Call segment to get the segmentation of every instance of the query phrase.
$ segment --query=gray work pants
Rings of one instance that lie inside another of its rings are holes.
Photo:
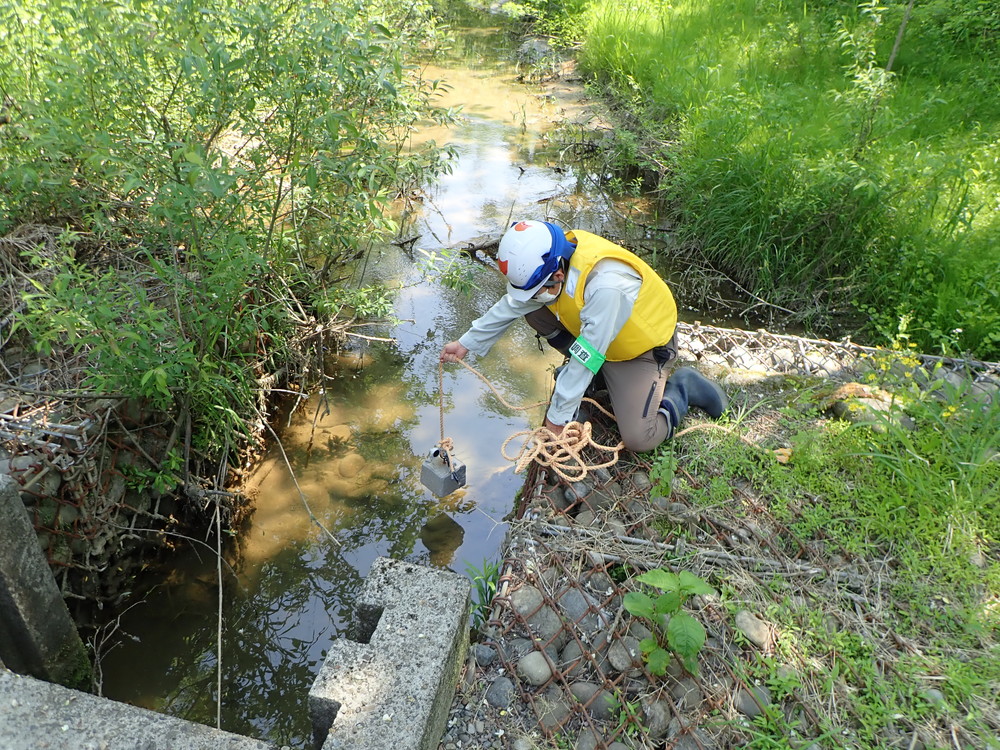
[[[667,344],[646,352],[634,359],[623,361],[606,361],[600,371],[605,381],[622,440],[629,450],[640,452],[655,449],[671,432],[665,416],[658,413],[665,385],[676,362],[677,354],[675,336]],[[553,339],[566,344],[565,347],[553,345],[565,352],[573,338],[548,308],[544,307],[525,316],[525,320],[539,335],[552,343]]]

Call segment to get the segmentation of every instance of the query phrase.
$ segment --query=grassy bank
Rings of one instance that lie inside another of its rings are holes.
[[[727,0],[618,3],[594,0],[584,13],[581,63],[629,111],[635,129],[619,140],[620,160],[652,171],[685,240],[752,293],[789,308],[822,329],[833,313],[852,312],[866,318],[869,341],[906,341],[927,352],[1000,360],[1000,153],[1000,53],[1000,9],[977,1],[907,3],[902,0],[787,2],[776,0]]]
[[[752,385],[753,398],[732,412],[734,430],[703,430],[660,448],[653,470],[671,490],[670,500],[692,506],[726,530],[750,528],[768,542],[759,556],[746,555],[741,572],[715,578],[723,607],[732,614],[747,606],[776,627],[773,648],[750,656],[737,669],[749,683],[766,686],[777,703],[743,726],[741,748],[997,747],[1000,614],[997,609],[1000,592],[1000,515],[994,501],[1000,481],[1000,404],[987,405],[968,388],[922,387],[896,367],[869,378],[866,395],[879,388],[892,404],[887,410],[868,413],[855,401],[851,420],[829,420],[829,406],[844,394],[860,392],[805,378],[772,378]],[[781,549],[798,559],[818,559],[836,582],[770,574],[762,563]],[[777,461],[760,448],[780,449]]]

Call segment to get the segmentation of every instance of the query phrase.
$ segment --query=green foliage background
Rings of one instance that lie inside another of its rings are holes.
[[[621,163],[647,165],[679,221],[681,236],[744,287],[822,326],[832,313],[853,310],[866,318],[869,331],[885,342],[903,333],[923,351],[1000,359],[1000,70],[1000,6],[980,0],[916,2],[909,11],[907,0],[809,0],[799,4],[773,0],[724,0],[620,3],[592,0],[583,32],[582,63],[636,118],[635,128],[618,142]]]
[[[147,399],[154,408],[192,416],[197,448],[216,448],[247,438],[257,399],[257,378],[287,363],[288,348],[302,326],[314,320],[314,301],[341,264],[360,253],[372,236],[391,228],[382,206],[398,187],[444,167],[439,149],[404,153],[401,146],[418,118],[449,118],[431,105],[437,83],[423,81],[405,62],[416,44],[435,44],[438,32],[429,5],[298,0],[280,4],[219,0],[154,3],[139,0],[0,0],[0,96],[0,234],[36,222],[65,229],[56,251],[39,249],[21,260],[30,273],[49,279],[25,295],[20,324],[42,352],[67,345],[89,359],[84,387]]]

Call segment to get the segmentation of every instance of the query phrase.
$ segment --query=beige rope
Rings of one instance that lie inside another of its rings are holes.
[[[533,461],[553,470],[557,475],[570,482],[580,481],[591,471],[612,466],[618,461],[619,453],[625,447],[623,441],[614,446],[605,446],[593,440],[591,422],[582,423],[574,421],[567,424],[558,436],[545,427],[518,432],[507,439],[501,448],[501,452],[505,459],[516,462],[514,472],[519,473]],[[604,463],[587,465],[581,453],[590,446],[613,453],[612,457]],[[516,456],[509,456],[505,450],[511,441],[522,436],[526,436],[523,444]],[[584,399],[593,403],[592,399]]]
[[[443,380],[443,363],[439,361],[438,373],[440,430],[441,438],[437,444],[444,454],[444,459],[448,468],[453,471],[453,466],[451,457],[451,453],[454,449],[453,439],[449,437],[445,437],[444,430],[444,403]]]
[[[620,451],[624,449],[624,442],[619,442],[617,446],[605,446],[593,441],[591,424],[575,422],[567,423],[559,436],[544,426],[531,430],[524,430],[510,436],[501,447],[501,453],[506,460],[515,462],[515,473],[521,472],[533,461],[551,469],[566,481],[580,481],[591,471],[612,466],[617,462]],[[518,411],[524,411],[546,405],[546,401],[524,406],[516,406],[508,403],[487,378],[463,360],[456,361],[482,380],[505,407]],[[439,444],[445,452],[453,449],[452,440],[444,437],[443,363],[439,362],[439,382],[441,439]],[[581,453],[590,446],[614,454],[607,462],[588,466]],[[507,455],[507,446],[518,437],[525,437],[524,442],[516,455]],[[592,399],[583,398],[606,415],[614,419],[613,414]]]

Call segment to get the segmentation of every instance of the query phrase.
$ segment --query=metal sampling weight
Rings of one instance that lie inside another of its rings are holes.
[[[421,483],[436,496],[443,497],[452,493],[466,484],[466,466],[451,454],[439,448],[435,448],[423,462],[421,474]]]

